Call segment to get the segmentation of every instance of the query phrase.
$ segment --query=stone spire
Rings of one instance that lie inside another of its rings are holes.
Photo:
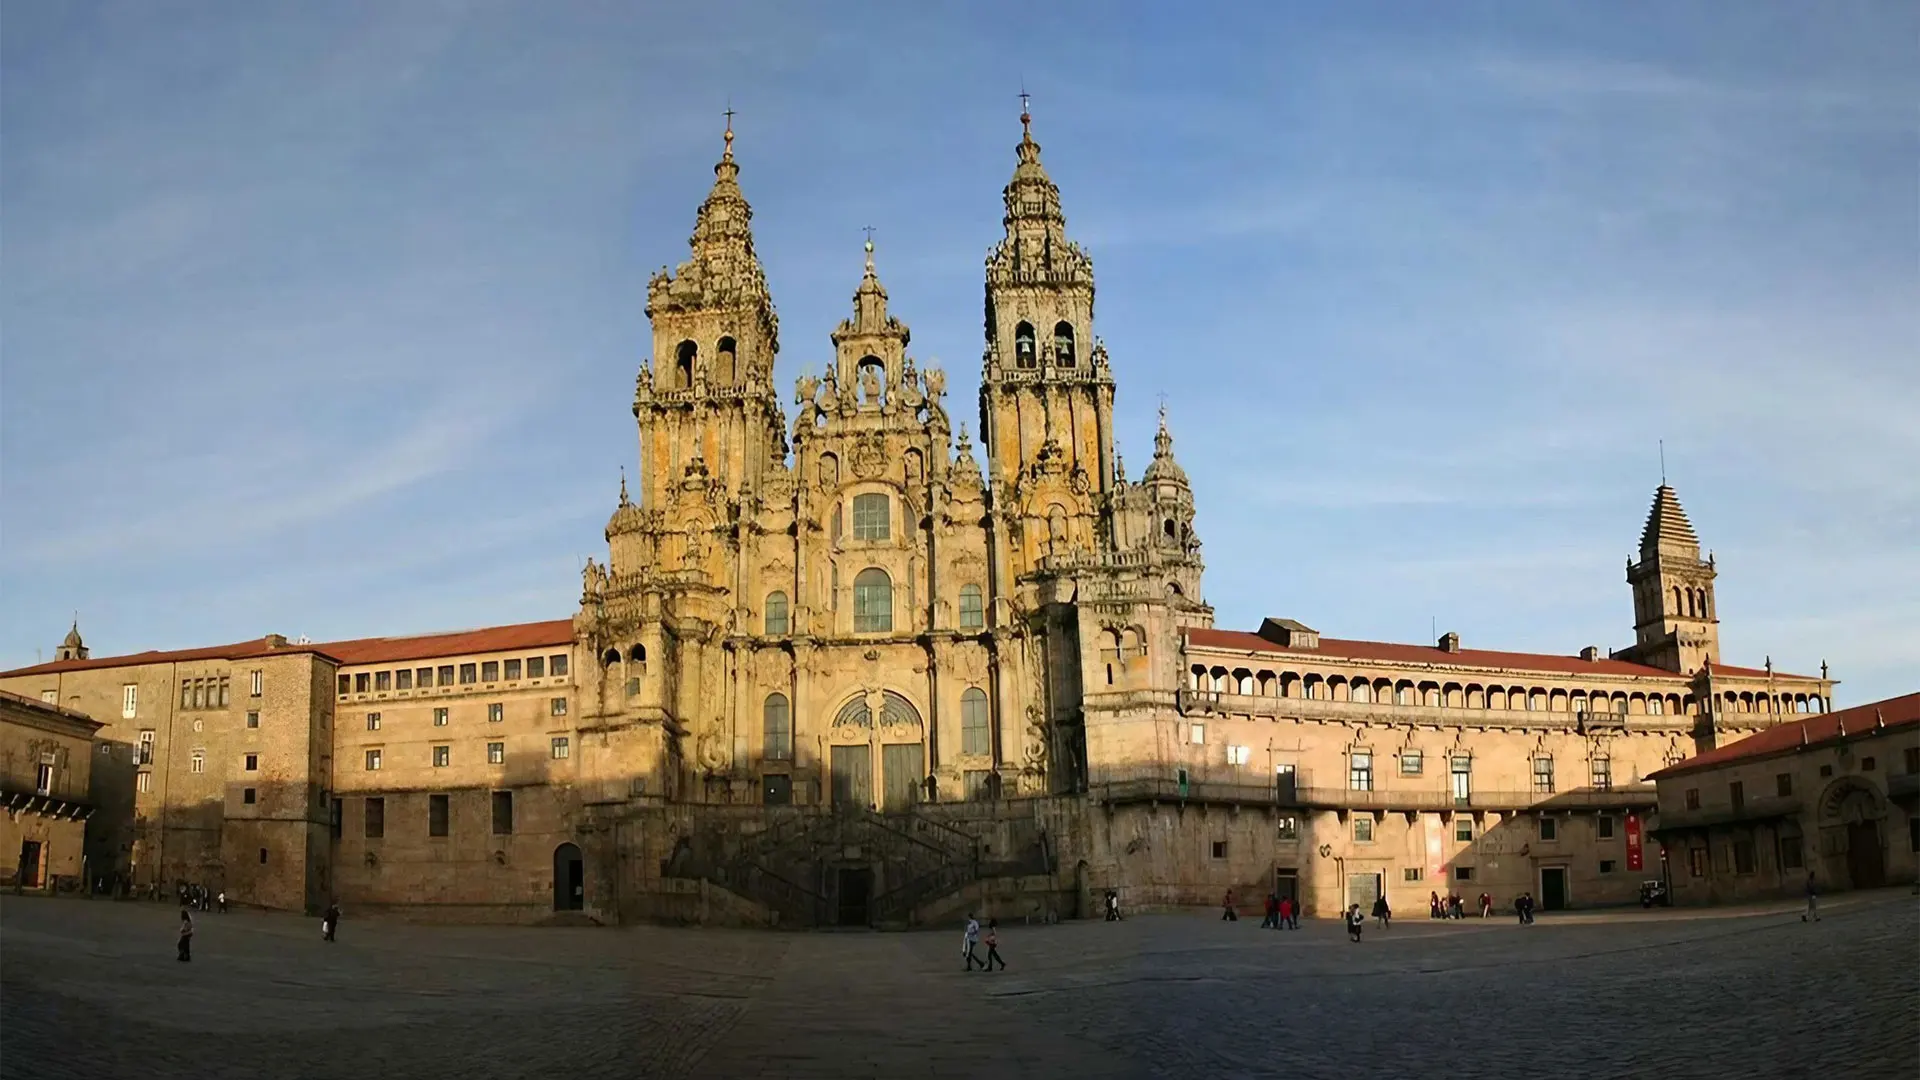
[[[715,181],[699,209],[689,243],[692,256],[671,274],[661,269],[649,282],[648,315],[746,306],[757,309],[769,351],[777,352],[777,323],[763,269],[755,251],[751,229],[752,209],[738,184],[739,168],[734,158],[730,110],[722,155],[714,167]]]
[[[1185,486],[1189,485],[1187,474],[1174,458],[1173,449],[1173,440],[1168,427],[1164,404],[1159,412],[1159,424],[1155,439],[1155,451],[1153,459],[1143,474],[1143,483],[1162,481],[1175,483]]]
[[[88,659],[89,651],[77,629],[77,614],[69,631],[56,651],[55,661]]]
[[[1640,543],[1640,553],[1643,560],[1663,551],[1678,555],[1689,555],[1695,559],[1699,558],[1699,540],[1672,488],[1663,482],[1656,490]]]
[[[1041,145],[1031,137],[1031,114],[1022,107],[1022,137],[1016,148],[1017,163],[1012,178],[1003,191],[1005,238],[989,258],[990,269],[1015,280],[1044,280],[1053,285],[1081,285],[1092,288],[1092,262],[1085,252],[1067,239],[1060,194],[1041,161]]]

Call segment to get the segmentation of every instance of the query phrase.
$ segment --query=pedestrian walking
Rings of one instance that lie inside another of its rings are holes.
[[[1439,919],[1443,917],[1443,911],[1441,901],[1436,890],[1430,893],[1430,918],[1435,919]]]
[[[180,912],[180,921],[177,942],[177,960],[181,962],[191,962],[191,942],[194,931],[193,923],[187,908],[183,906]]]
[[[984,968],[984,964],[980,962],[976,949],[981,927],[974,914],[968,913],[967,920],[963,941],[963,952],[966,962],[966,969],[969,973],[977,966]]]
[[[1479,896],[1480,908],[1480,914],[1483,919],[1489,917],[1493,909],[1493,900],[1490,894],[1484,892]]]
[[[1350,941],[1354,943],[1360,942],[1366,916],[1361,911],[1360,905],[1354,903],[1349,908],[1345,917]]]
[[[1810,920],[1819,921],[1817,888],[1815,874],[1809,870],[1805,884],[1806,908],[1801,917],[1803,922]]]
[[[1290,895],[1279,899],[1278,906],[1279,926],[1283,929],[1291,928],[1296,916],[1294,901]]]
[[[337,902],[330,901],[322,916],[323,941],[332,942],[336,940],[337,927],[341,914]]]
[[[1222,921],[1237,921],[1237,914],[1234,907],[1233,894],[1229,888],[1223,898],[1223,906]]]
[[[219,893],[217,899],[218,909],[221,914],[226,914],[228,911],[227,897],[223,888]]]
[[[1261,928],[1268,928],[1279,929],[1279,901],[1275,894],[1269,893],[1264,903]]]
[[[1384,894],[1377,897],[1373,905],[1372,914],[1382,929],[1390,927],[1391,911],[1387,900]]]
[[[1106,921],[1120,921],[1120,915],[1117,890],[1109,889],[1106,893]]]
[[[1007,966],[997,950],[997,920],[989,918],[984,938],[987,949],[987,955],[984,970],[990,971],[994,970],[993,965],[997,962],[1002,970]]]

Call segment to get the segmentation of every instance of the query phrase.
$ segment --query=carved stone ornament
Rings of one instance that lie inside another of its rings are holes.
[[[1084,469],[1077,465],[1071,471],[1070,482],[1070,487],[1073,492],[1080,495],[1086,495],[1090,489],[1090,481],[1088,475]]]
[[[849,455],[851,467],[855,475],[863,479],[873,479],[885,473],[887,466],[885,439],[878,432],[869,432],[861,435]]]

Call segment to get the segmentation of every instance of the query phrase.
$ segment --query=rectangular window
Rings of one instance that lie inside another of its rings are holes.
[[[329,826],[331,838],[340,839],[343,834],[344,810],[344,800],[337,798],[331,799]]]
[[[1455,823],[1455,840],[1463,842],[1471,842],[1474,838],[1474,823],[1471,818],[1463,817],[1457,817]]]
[[[500,665],[498,661],[486,661],[481,664],[481,682],[492,683],[499,681]]]
[[[1610,815],[1603,814],[1598,816],[1596,825],[1598,838],[1602,840],[1609,840],[1615,837],[1615,825],[1614,818]]]
[[[1470,881],[1473,877],[1473,868],[1468,866],[1455,866],[1453,876],[1455,881]]]
[[[455,667],[451,665],[439,665],[436,670],[436,685],[443,687],[449,687],[455,685]]]
[[[1423,879],[1423,868],[1419,867],[1407,867],[1403,869],[1403,881],[1408,882],[1417,882]]]
[[[1298,841],[1298,819],[1291,816],[1283,816],[1278,820],[1277,839],[1281,841]]]
[[[1734,873],[1744,875],[1755,873],[1755,848],[1753,842],[1749,840],[1735,840],[1732,845]]]
[[[526,676],[531,679],[543,678],[545,674],[545,658],[540,656],[526,658]]]
[[[382,671],[374,673],[374,692],[389,692],[392,688],[392,673],[388,671]]]
[[[1542,816],[1538,822],[1538,833],[1540,841],[1557,841],[1557,819],[1550,816]]]
[[[184,679],[181,682],[181,689],[180,708],[184,710],[192,708],[192,680]]]
[[[1783,870],[1801,869],[1802,863],[1801,836],[1784,836],[1779,838],[1779,864]]]
[[[1202,724],[1190,724],[1189,736],[1190,742],[1195,745],[1203,745],[1205,741],[1205,726]]]
[[[857,540],[874,541],[889,539],[889,497],[884,494],[863,494],[853,497],[853,538]]]
[[[382,758],[382,751],[378,749],[367,749],[364,755],[365,769],[369,771],[376,771],[381,768]]]
[[[150,793],[152,774],[150,771],[141,771],[137,773],[136,782],[137,791],[141,793]]]
[[[365,800],[364,817],[364,834],[366,838],[382,838],[384,834],[384,797],[370,797]]]
[[[504,719],[504,703],[490,703],[488,706],[488,718],[489,722],[502,722]]]
[[[1729,783],[1730,802],[1734,810],[1738,811],[1744,808],[1744,784],[1738,780]]]
[[[395,689],[399,691],[410,691],[413,687],[413,669],[400,669],[395,674]]]
[[[961,750],[964,755],[985,756],[991,752],[991,743],[989,721],[989,703],[984,692],[971,687],[961,697],[962,745]]]
[[[337,677],[338,685],[337,693],[342,696],[351,693],[351,676],[346,674],[342,674]]]
[[[450,763],[450,745],[434,745],[432,749],[432,767],[447,767]]]
[[[446,707],[436,707],[433,711],[433,726],[447,726],[449,722],[449,709]]]
[[[1791,797],[1793,787],[1792,782],[1792,777],[1790,773],[1781,773],[1776,775],[1776,792],[1779,797]]]
[[[1861,759],[1861,767],[1862,771],[1875,771],[1877,763],[1875,757],[1868,756]]]
[[[1909,774],[1920,773],[1920,748],[1908,747],[1903,750],[1905,772]]]
[[[449,796],[445,794],[431,794],[429,798],[429,836],[434,837],[446,837],[449,833]]]
[[[462,685],[470,685],[478,682],[478,665],[474,663],[464,663],[459,666],[458,682]]]
[[[196,748],[190,752],[190,772],[195,773],[204,773],[205,769],[206,754],[204,749]]]
[[[568,705],[566,697],[555,697],[550,699],[550,716],[557,717],[562,717],[568,715]]]
[[[205,683],[203,679],[195,678],[192,682],[192,708],[200,709],[205,707]]]
[[[1349,788],[1356,791],[1372,791],[1372,772],[1370,751],[1355,750],[1350,753]]]
[[[230,702],[230,682],[229,677],[223,676],[218,679],[218,706],[223,708],[228,706]]]
[[[550,739],[550,755],[553,760],[562,760],[570,757],[570,745],[569,738],[565,736],[555,736]]]
[[[40,697],[43,704],[57,704],[58,692],[56,689],[42,690]]]
[[[1700,796],[1699,789],[1687,789],[1684,794],[1684,801],[1685,809],[1690,810],[1696,810],[1700,809]]]
[[[123,684],[122,713],[123,718],[133,718],[137,715],[138,703],[138,686],[133,684]]]
[[[41,795],[51,795],[54,775],[54,767],[50,764],[42,763],[37,766],[36,773],[36,792]]]
[[[487,742],[487,759],[490,764],[504,764],[505,746],[504,742]]]
[[[1405,750],[1400,753],[1400,773],[1405,776],[1417,776],[1423,773],[1424,764],[1422,750]]]
[[[1227,845],[1226,841],[1213,841],[1211,845],[1211,854],[1213,859],[1225,859],[1227,856]]]
[[[514,829],[513,795],[511,791],[494,791],[492,795],[491,816],[493,835],[511,835]]]
[[[361,672],[354,675],[354,687],[356,693],[365,693],[370,692],[371,682],[370,673]]]
[[[1533,758],[1533,784],[1535,793],[1553,793],[1554,787],[1553,758],[1543,755]]]
[[[548,657],[548,664],[550,675],[554,677],[561,677],[568,674],[568,657],[564,654],[555,654]]]
[[[1352,835],[1355,843],[1371,843],[1374,838],[1374,821],[1371,816],[1361,815],[1353,819]]]
[[[1452,800],[1455,806],[1469,806],[1471,802],[1471,757],[1466,755],[1456,755],[1450,758],[1450,776]]]
[[[243,791],[243,804],[252,805],[256,803],[257,789],[253,788],[245,788]]]
[[[258,767],[258,755],[255,753],[249,753],[244,756],[244,771],[257,771]]]
[[[959,625],[961,630],[979,630],[984,628],[984,612],[983,595],[978,585],[969,584],[962,587],[959,597]],[[1124,654],[1119,657],[1123,664],[1126,658]]]
[[[1616,864],[1616,860],[1600,860],[1599,865],[1599,872],[1602,874],[1610,874],[1615,872]]]
[[[251,729],[257,729],[260,725],[260,713],[256,710],[251,710],[246,713],[246,726]]]
[[[1228,765],[1243,766],[1250,762],[1250,747],[1228,745],[1227,750],[1227,761]]]
[[[434,686],[434,669],[430,667],[422,667],[415,670],[414,676],[415,688],[420,689],[426,689]]]
[[[382,721],[381,713],[375,712],[368,712],[365,720],[366,730],[373,731],[380,730]]]
[[[1610,757],[1594,757],[1591,762],[1591,775],[1592,787],[1599,791],[1610,791],[1612,781]]]
[[[155,730],[142,730],[139,735],[136,764],[141,765],[148,765],[153,764],[155,740]]]
[[[516,658],[504,661],[504,667],[503,676],[506,681],[518,681],[521,677],[522,660]]]

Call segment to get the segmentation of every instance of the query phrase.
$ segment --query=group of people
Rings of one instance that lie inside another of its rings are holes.
[[[968,913],[963,944],[963,953],[966,963],[966,971],[971,972],[976,966],[987,971],[993,970],[996,963],[1002,970],[1007,966],[997,950],[997,920],[988,918],[983,939],[988,952],[983,962],[975,950],[982,941],[982,928],[974,914]]]
[[[181,899],[180,919],[177,935],[177,961],[191,962],[191,943],[195,930],[191,912],[198,903],[200,910],[212,910],[203,896],[191,892],[190,887],[182,885],[180,889]],[[322,916],[323,941],[334,942],[341,913],[336,902],[330,902]],[[227,910],[225,895],[223,889],[212,902],[218,904],[218,910],[224,914]]]
[[[1430,897],[1430,918],[1439,919],[1462,919],[1466,917],[1465,899],[1456,893],[1443,898],[1436,892],[1431,892]],[[1480,917],[1485,918],[1492,914],[1494,903],[1490,894],[1483,892],[1478,898],[1478,908]]]
[[[227,913],[227,901],[224,889],[214,891],[200,885],[181,882],[176,887],[179,902],[183,909],[206,911],[214,911],[216,906],[220,913]],[[158,883],[152,885],[152,892],[157,900]]]
[[[1536,902],[1528,891],[1515,898],[1514,907],[1519,924],[1524,925],[1533,923]]]
[[[1265,916],[1260,927],[1278,929],[1298,929],[1299,909],[1292,897],[1270,893],[1266,899],[1264,908]]]

